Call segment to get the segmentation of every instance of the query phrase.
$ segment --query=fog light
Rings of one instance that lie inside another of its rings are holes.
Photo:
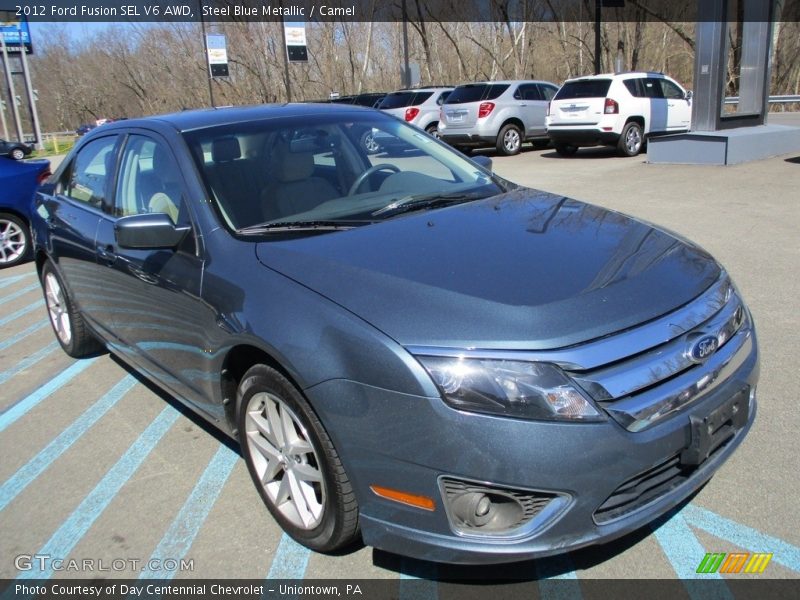
[[[448,478],[441,478],[440,483],[447,515],[453,529],[462,534],[500,537],[505,536],[513,536],[524,530],[525,526],[552,504],[558,506],[555,495],[491,486]]]

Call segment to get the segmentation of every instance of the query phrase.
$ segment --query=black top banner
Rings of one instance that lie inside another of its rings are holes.
[[[217,0],[123,1],[101,0],[0,0],[0,10],[10,11],[12,18],[24,18],[33,22],[180,22],[203,20],[207,22],[292,21],[397,22],[408,20],[414,22],[592,22],[598,9],[604,22],[637,22],[641,21],[692,22],[707,19],[707,11],[698,11],[699,4],[717,2],[728,6],[727,0],[380,0]],[[800,0],[736,0],[731,5],[728,21],[749,21],[749,5],[772,5],[772,21],[800,22]],[[765,20],[764,16],[755,16],[753,20]]]

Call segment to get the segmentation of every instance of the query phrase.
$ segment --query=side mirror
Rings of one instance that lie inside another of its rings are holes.
[[[135,249],[172,249],[178,246],[190,230],[190,227],[177,227],[166,213],[144,213],[120,218],[115,225],[115,236],[117,244],[121,247]]]
[[[688,101],[692,99],[693,97],[693,93],[691,90],[687,90],[685,94],[685,99]]]
[[[485,155],[477,155],[472,157],[472,161],[476,163],[487,170],[491,172],[493,163],[491,158]]]

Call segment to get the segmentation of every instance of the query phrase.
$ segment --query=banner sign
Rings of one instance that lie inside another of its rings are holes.
[[[285,22],[284,27],[287,54],[289,62],[308,62],[308,58],[305,23],[303,22]]]
[[[227,51],[226,46],[226,39],[224,34],[207,34],[206,39],[209,69],[212,77],[225,77],[229,76]]]

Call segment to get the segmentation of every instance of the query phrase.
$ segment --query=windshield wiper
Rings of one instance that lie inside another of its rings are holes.
[[[487,197],[483,192],[471,192],[444,194],[422,194],[407,196],[392,202],[384,207],[372,213],[372,216],[392,216],[407,212],[426,209],[436,208]]]
[[[310,220],[308,221],[272,221],[253,225],[237,229],[236,232],[240,234],[247,234],[280,231],[317,230],[321,231],[346,230],[373,222],[362,220]]]

